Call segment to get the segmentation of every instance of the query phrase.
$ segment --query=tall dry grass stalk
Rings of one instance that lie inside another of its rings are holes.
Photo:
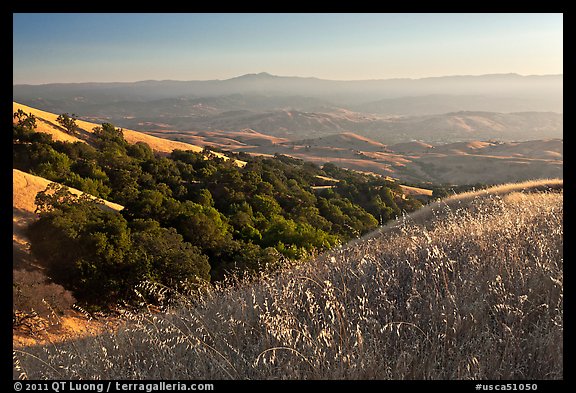
[[[278,273],[215,288],[195,300],[183,299],[167,313],[130,315],[126,326],[113,333],[62,344],[33,348],[15,354],[14,377],[73,379],[520,379],[563,379],[563,191],[523,193],[512,187],[508,193],[480,193],[468,199],[465,206],[449,203],[435,205],[426,226],[404,219],[396,228],[324,255],[316,260]]]

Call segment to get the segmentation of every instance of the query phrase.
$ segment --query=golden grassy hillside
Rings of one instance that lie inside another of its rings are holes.
[[[13,168],[13,268],[19,269],[24,268],[35,270],[38,265],[31,255],[29,248],[29,241],[26,235],[26,230],[29,224],[36,219],[35,208],[35,198],[38,192],[45,190],[48,185],[52,182],[44,178],[29,174]],[[121,205],[104,200],[104,207],[109,209],[118,211],[124,208]],[[81,195],[83,192],[69,186],[69,191],[76,195]]]
[[[20,109],[27,113],[32,113],[39,121],[37,122],[38,126],[37,131],[46,132],[52,135],[54,139],[68,141],[80,141],[80,139],[69,135],[63,131],[56,120],[58,115],[13,102],[13,113]],[[168,153],[175,149],[188,150],[192,150],[196,152],[203,151],[200,147],[186,143],[168,140],[141,133],[133,130],[123,129],[124,137],[128,143],[145,142],[154,150],[160,152]],[[94,127],[101,126],[98,124],[80,120],[75,121],[83,133],[91,133]]]
[[[146,142],[152,150],[162,153],[169,153],[176,149],[183,150],[191,150],[195,152],[200,152],[204,149],[198,146],[182,142],[165,139],[146,134],[141,132],[128,129],[123,129],[124,137],[128,143]],[[56,120],[58,115],[48,112],[36,109],[19,103],[13,102],[13,113],[20,109],[27,113],[31,113],[40,121],[37,121],[37,131],[49,133],[56,140],[72,142],[84,140],[65,133]],[[93,127],[101,126],[98,124],[80,120],[75,121],[80,129],[80,136],[92,133]],[[228,159],[228,157],[216,152],[212,153],[220,158]],[[237,160],[238,165],[243,166],[245,162]]]
[[[34,201],[37,193],[46,189],[46,187],[53,182],[41,177],[26,173],[17,169],[13,169],[13,208],[18,209],[27,213],[33,213],[35,209]],[[118,211],[123,209],[123,206],[109,201],[104,201],[104,205],[110,208],[110,209]],[[76,195],[82,195],[84,192],[68,186],[70,192]]]
[[[387,232],[397,230],[408,223],[412,225],[420,225],[424,226],[433,224],[437,218],[445,215],[454,210],[461,209],[465,209],[473,202],[480,198],[499,197],[510,194],[524,193],[530,195],[534,193],[549,191],[556,191],[563,190],[563,179],[537,179],[528,181],[516,183],[509,183],[498,185],[481,190],[464,192],[441,200],[436,201],[424,207],[401,219],[393,221],[371,233],[364,236],[360,241],[376,236],[383,232]]]
[[[258,146],[270,146],[288,142],[287,139],[264,134],[250,129],[243,129],[241,130],[232,130],[222,131],[218,130],[188,131],[175,131],[171,130],[151,131],[146,131],[147,134],[167,138],[176,139],[199,146],[215,146],[227,150],[238,150],[242,151],[248,148],[254,148]]]
[[[76,338],[104,331],[104,323],[100,322],[88,321],[82,314],[74,312],[68,308],[58,307],[65,304],[69,307],[74,301],[71,294],[62,287],[51,282],[43,273],[42,263],[38,262],[31,254],[29,240],[26,235],[26,230],[29,224],[36,219],[35,208],[35,198],[38,192],[43,191],[52,182],[44,178],[13,169],[13,283],[14,287],[13,302],[14,310],[25,313],[29,316],[37,314],[40,316],[30,319],[43,327],[32,332],[16,329],[13,335],[13,343],[15,347],[60,341],[68,337]],[[104,200],[104,208],[119,211],[124,206]],[[69,191],[78,196],[84,193],[74,188],[68,187]],[[56,309],[63,314],[56,317],[52,310]],[[43,300],[51,303],[50,308],[44,304]]]
[[[432,195],[433,191],[429,189],[424,189],[422,188],[403,185],[400,185],[404,193],[404,194],[408,195],[419,196],[432,197]]]
[[[287,144],[300,145],[307,145],[311,147],[328,147],[332,149],[352,149],[370,152],[371,151],[382,151],[386,149],[386,145],[363,136],[358,135],[351,132],[343,132],[345,133],[340,133],[312,139],[297,141],[292,143],[288,142]]]
[[[38,192],[45,190],[48,185],[52,182],[44,178],[29,174],[13,168],[13,263],[14,267],[19,267],[23,261],[28,261],[30,258],[28,240],[25,234],[26,227],[37,217],[34,213],[36,207],[34,201]],[[112,202],[104,201],[104,206],[117,211],[123,209],[123,206]],[[82,191],[69,187],[70,192],[76,195],[82,195]]]
[[[14,378],[99,379],[510,379],[532,380],[563,378],[563,197],[561,181],[543,181],[532,184],[508,185],[495,189],[448,199],[430,209],[434,212],[423,222],[400,218],[394,231],[381,231],[307,263],[277,273],[208,290],[200,299],[183,299],[166,313],[130,315],[126,327],[84,340],[15,351]],[[139,290],[164,291],[150,286],[143,286]]]

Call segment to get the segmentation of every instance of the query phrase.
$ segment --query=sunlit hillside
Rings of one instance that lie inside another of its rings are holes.
[[[399,219],[380,231],[307,263],[274,274],[213,289],[195,299],[182,299],[166,313],[129,314],[127,327],[89,339],[15,351],[14,377],[69,379],[487,379],[563,379],[563,194],[561,181],[543,180],[534,182],[503,186],[440,201],[417,213],[423,220],[409,216]],[[139,291],[165,291],[160,288],[142,286]]]
[[[41,177],[26,173],[17,169],[12,170],[13,184],[12,188],[13,196],[13,263],[14,267],[21,267],[20,265],[29,258],[29,247],[28,240],[25,233],[27,227],[36,217],[34,212],[36,208],[35,199],[38,192],[45,190],[48,185],[53,182]],[[105,206],[109,209],[119,211],[124,207],[121,205],[107,201],[103,201]],[[69,188],[70,192],[76,195],[80,195],[84,193],[74,188]]]
[[[13,112],[17,112],[20,108],[27,114],[31,113],[37,120],[37,131],[48,133],[56,140],[69,142],[84,141],[93,132],[93,128],[101,125],[77,119],[76,123],[79,129],[79,137],[74,136],[67,134],[57,121],[59,115],[33,108],[28,106],[13,102]],[[183,150],[190,150],[196,152],[202,152],[203,148],[192,144],[161,138],[128,129],[123,129],[123,136],[128,143],[134,144],[138,142],[143,142],[148,144],[152,150],[162,153],[169,153],[176,149]],[[212,152],[218,157],[228,159],[227,157],[217,152]],[[246,164],[241,161],[237,161],[239,166]]]

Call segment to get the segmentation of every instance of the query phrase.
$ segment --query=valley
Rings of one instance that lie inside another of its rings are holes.
[[[230,155],[227,151],[245,154],[245,160],[237,157],[232,159],[238,168],[244,167],[251,157],[272,158],[281,156],[289,157],[322,166],[328,164],[360,173],[374,174],[389,182],[399,182],[396,196],[410,197],[426,203],[432,199],[432,188],[440,184],[446,185],[489,184],[527,180],[535,178],[562,178],[563,156],[563,139],[549,139],[513,142],[491,141],[472,141],[438,144],[416,141],[387,144],[349,131],[317,137],[294,139],[267,134],[250,129],[242,129],[235,131],[154,131],[140,132],[129,129],[122,129],[126,142],[133,144],[144,142],[157,154],[169,157],[174,149],[208,154],[228,161]],[[46,274],[44,264],[30,253],[30,240],[27,235],[29,225],[36,220],[34,199],[37,193],[44,190],[51,181],[14,168],[13,177],[13,264],[15,281],[19,287],[14,299],[16,309],[27,309],[33,292],[43,291],[65,314],[55,320],[41,303],[35,306],[51,325],[49,329],[41,330],[32,336],[22,331],[15,331],[15,345],[28,345],[34,342],[57,341],[72,337],[100,334],[114,319],[105,323],[90,323],[82,314],[69,308],[73,304],[72,295],[63,287],[51,281]],[[13,102],[14,113],[19,110],[34,116],[37,121],[37,131],[49,135],[54,141],[94,145],[96,139],[93,134],[96,123],[79,120],[77,135],[70,135],[57,121],[58,115]],[[327,174],[315,175],[315,181],[311,183],[310,190],[314,194],[336,189],[340,181]],[[124,208],[121,204],[105,201],[105,205],[117,212]],[[71,192],[80,196],[82,191],[71,188]]]
[[[366,130],[361,134],[335,127],[342,132],[330,134],[328,130],[334,130],[333,123],[325,123],[326,130],[318,136],[309,135],[303,139],[288,138],[285,131],[278,136],[265,127],[267,133],[248,128],[211,131],[171,131],[166,129],[140,132],[125,129],[126,139],[131,142],[148,142],[156,151],[167,153],[176,148],[200,152],[204,147],[213,148],[217,156],[227,159],[221,152],[230,151],[266,156],[281,154],[320,164],[330,163],[349,169],[398,179],[403,182],[429,184],[453,184],[457,185],[478,183],[493,184],[511,181],[520,181],[534,178],[563,176],[563,156],[562,123],[538,122],[534,114],[513,115],[523,120],[519,124],[531,124],[535,133],[559,129],[560,138],[529,140],[474,139],[474,137],[496,135],[503,130],[509,130],[508,138],[512,138],[513,132],[521,133],[523,129],[521,125],[510,128],[501,121],[491,123],[483,117],[462,114],[450,117],[455,123],[442,129],[451,129],[459,138],[447,138],[456,142],[440,143],[425,139],[416,141],[407,137],[387,139],[405,141],[388,144],[381,141],[388,138],[372,139]],[[80,139],[63,132],[56,124],[56,115],[14,102],[13,110],[23,109],[39,116],[39,130],[50,133],[57,140],[75,141]],[[83,134],[86,138],[96,123],[78,120]],[[495,131],[489,133],[474,130],[478,123]],[[466,125],[465,130],[459,129],[453,124]],[[499,117],[490,113],[492,120]],[[237,159],[239,165],[245,164]]]
[[[398,179],[402,182],[430,184],[454,184],[458,185],[479,183],[490,184],[547,177],[563,177],[563,140],[559,138],[516,142],[505,142],[493,140],[483,141],[458,142],[434,145],[422,142],[409,142],[386,145],[380,142],[349,132],[311,139],[290,141],[285,138],[267,137],[253,130],[248,129],[238,132],[182,132],[148,131],[147,134],[172,138],[203,146],[215,147],[219,149],[259,155],[268,155],[281,154],[320,164],[332,163],[341,167],[362,172],[369,172]]]
[[[14,390],[195,390],[272,390],[289,386],[334,391],[336,382],[382,392],[400,390],[409,381],[462,391],[463,384],[477,390],[559,390],[565,381],[563,277],[564,249],[564,78],[564,11],[517,13],[382,13],[72,12],[64,11],[11,13],[13,72],[12,95],[12,374]]]
[[[562,177],[563,148],[562,75],[528,76],[509,74],[367,81],[332,81],[313,78],[284,77],[259,72],[224,80],[190,81],[147,81],[128,83],[14,85],[14,99],[18,102],[54,113],[78,113],[79,118],[94,123],[109,122],[126,129],[126,139],[148,135],[156,137],[155,144],[165,140],[165,152],[181,143],[192,145],[196,151],[204,147],[263,156],[285,155],[320,164],[331,163],[344,168],[386,176],[410,183],[458,185],[481,183],[490,184],[544,177]],[[132,129],[142,131],[133,135]]]
[[[105,123],[101,125],[80,120],[70,127],[57,115],[13,102],[13,288],[15,339],[18,343],[57,338],[57,326],[63,335],[69,334],[70,324],[88,329],[89,325],[82,324],[73,305],[115,313],[117,303],[137,307],[133,286],[143,282],[172,286],[179,285],[180,290],[222,281],[231,274],[250,275],[281,268],[288,263],[298,263],[365,233],[405,211],[413,211],[422,205],[414,195],[430,197],[430,191],[411,188],[409,193],[393,180],[343,170],[333,165],[320,166],[286,156],[244,155],[226,154],[183,142],[175,142]],[[36,330],[33,326],[49,327]]]

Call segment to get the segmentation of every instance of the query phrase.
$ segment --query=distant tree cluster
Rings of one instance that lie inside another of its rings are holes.
[[[399,185],[375,176],[370,176],[341,169],[332,164],[318,165],[280,155],[273,158],[254,157],[243,154],[231,156],[248,162],[244,167],[238,167],[234,162],[190,151],[175,150],[168,157],[155,155],[146,143],[127,144],[121,130],[108,123],[94,129],[94,144],[52,141],[50,135],[34,132],[34,123],[27,115],[17,112],[18,122],[13,128],[13,162],[15,167],[125,206],[120,213],[103,212],[92,200],[59,196],[63,203],[43,193],[38,197],[40,220],[33,227],[32,250],[53,263],[55,276],[72,288],[76,296],[89,302],[94,294],[107,301],[126,298],[131,287],[140,280],[151,279],[173,287],[182,282],[198,280],[220,280],[230,273],[248,274],[281,266],[284,259],[298,260],[312,256],[370,231],[405,211],[413,211],[421,206],[417,200],[404,196]],[[327,177],[332,178],[332,188],[313,189]],[[74,250],[69,257],[64,250]],[[58,260],[67,260],[58,267]]]

